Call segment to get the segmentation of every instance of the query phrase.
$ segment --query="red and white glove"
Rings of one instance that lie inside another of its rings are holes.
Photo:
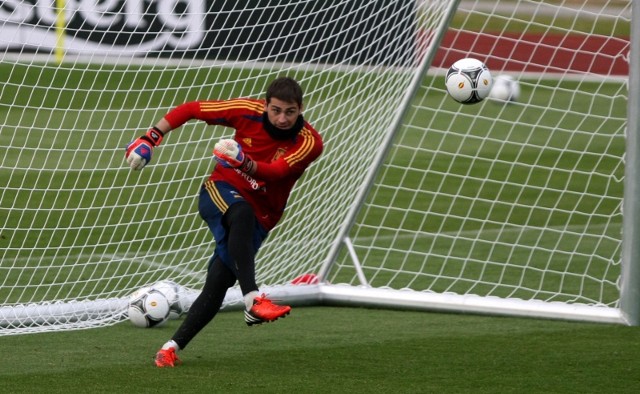
[[[127,162],[133,170],[142,170],[151,160],[153,148],[159,145],[163,138],[163,133],[155,127],[153,127],[144,135],[138,138],[127,145],[125,156]]]
[[[247,155],[244,154],[240,145],[234,139],[223,139],[215,144],[213,153],[215,160],[223,166],[229,168],[237,168],[244,172],[249,172],[253,169],[254,163],[252,159]]]

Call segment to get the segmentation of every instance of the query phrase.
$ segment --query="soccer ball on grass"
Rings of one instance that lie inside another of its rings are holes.
[[[446,74],[445,81],[447,91],[452,98],[458,102],[464,104],[474,104],[482,101],[489,95],[493,83],[491,73],[484,63],[474,58],[465,58],[457,61],[449,68]]]
[[[170,305],[169,301],[164,294],[160,291],[151,287],[143,287],[131,294],[129,298],[128,314],[130,322],[137,327],[147,328],[160,326],[168,320],[170,315]]]

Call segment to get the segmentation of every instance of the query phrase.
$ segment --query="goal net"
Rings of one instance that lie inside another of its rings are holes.
[[[172,280],[197,295],[215,242],[197,213],[197,190],[213,168],[212,145],[234,131],[193,121],[170,133],[143,172],[132,172],[124,161],[124,147],[175,106],[189,100],[264,96],[265,86],[276,76],[289,75],[299,80],[305,91],[305,116],[323,135],[326,151],[297,184],[282,222],[274,229],[257,257],[258,283],[291,303],[339,303],[512,314],[620,322],[620,298],[624,164],[631,1],[623,1],[394,1],[160,0],[99,2],[14,0],[0,4],[0,180],[0,335],[103,326],[126,320],[128,294],[161,280]],[[513,103],[488,99],[476,105],[459,105],[444,92],[444,71],[455,59],[472,56],[485,62],[494,76],[506,73],[519,83],[520,95]],[[291,285],[308,274],[316,275],[320,283]],[[238,304],[239,289],[231,289],[226,306]]]
[[[397,134],[353,223],[343,240],[346,246],[327,275],[329,282],[346,282],[361,289],[329,289],[327,299],[383,305],[619,322],[623,191],[629,38],[631,10],[629,2],[597,1],[536,1],[498,2],[462,1],[429,68],[435,77],[422,79]],[[491,99],[474,106],[461,106],[445,95],[441,71],[464,56],[484,60],[495,78],[507,76],[518,82],[519,96],[512,102]]]

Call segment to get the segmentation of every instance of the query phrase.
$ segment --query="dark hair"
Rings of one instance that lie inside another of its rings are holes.
[[[293,79],[289,77],[280,77],[271,82],[266,92],[266,100],[268,104],[272,97],[290,103],[297,103],[301,108],[303,101],[303,92],[301,86]]]

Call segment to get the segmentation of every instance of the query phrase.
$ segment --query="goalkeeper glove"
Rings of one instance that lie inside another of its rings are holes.
[[[223,139],[215,144],[213,153],[215,160],[223,166],[229,168],[237,168],[246,173],[250,173],[254,166],[254,162],[248,155],[244,154],[240,145],[234,139]]]
[[[163,138],[163,133],[158,128],[153,127],[144,135],[138,138],[127,145],[125,157],[130,167],[134,170],[140,170],[146,166],[151,160],[153,151],[153,147],[158,146],[161,142]]]

